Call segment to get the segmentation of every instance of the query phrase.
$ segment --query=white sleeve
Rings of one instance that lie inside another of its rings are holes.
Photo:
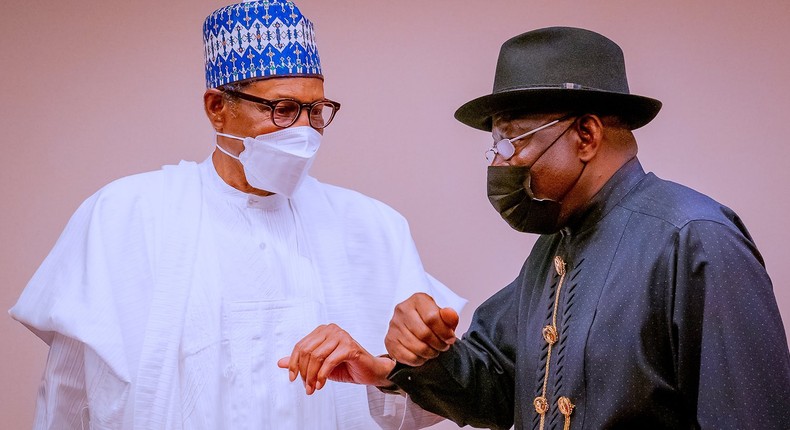
[[[429,289],[425,292],[431,296],[437,304],[439,306],[443,308],[446,307],[451,307],[460,315],[468,301],[454,292],[442,283],[426,272],[429,282]]]
[[[52,340],[44,373],[38,392],[33,430],[71,429],[80,430],[89,428],[89,416],[85,382],[84,359],[84,344],[74,339],[56,333]]]
[[[431,426],[446,419],[440,416],[424,410],[410,399],[407,395],[387,394],[372,386],[367,386],[368,405],[371,416],[383,430],[410,430],[419,429]],[[424,273],[429,282],[424,292],[430,295],[440,307],[450,307],[460,314],[466,304],[467,300],[459,296],[429,274]]]
[[[378,425],[384,430],[409,430],[425,428],[440,422],[446,418],[440,416],[424,410],[412,401],[409,397],[395,394],[386,394],[372,386],[367,386],[368,404],[371,415]]]

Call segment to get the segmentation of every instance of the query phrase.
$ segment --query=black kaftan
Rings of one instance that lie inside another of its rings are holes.
[[[732,210],[695,191],[645,173],[636,158],[621,168],[594,198],[588,208],[560,233],[540,237],[516,279],[477,308],[470,330],[446,352],[417,369],[398,365],[389,377],[424,408],[475,427],[539,429],[541,419],[534,404],[536,397],[545,397],[544,429],[562,429],[567,420],[571,429],[636,428],[790,429],[790,357],[783,325],[763,260],[744,225]],[[556,339],[550,347],[551,327],[556,327]],[[564,410],[557,405],[562,397],[566,403]]]

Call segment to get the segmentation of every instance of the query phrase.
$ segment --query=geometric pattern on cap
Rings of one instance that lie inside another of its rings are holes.
[[[210,14],[204,22],[203,30],[206,82],[207,88],[213,88],[245,79],[281,76],[322,76],[319,56],[317,50],[312,22],[306,18],[292,1],[274,0],[258,0],[244,2],[223,7]]]

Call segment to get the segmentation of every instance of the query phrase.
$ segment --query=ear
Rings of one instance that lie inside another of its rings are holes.
[[[603,124],[601,120],[597,115],[591,114],[586,114],[578,118],[576,122],[576,131],[580,139],[577,149],[577,152],[580,160],[586,163],[593,159],[597,154],[604,136]]]
[[[214,129],[221,132],[225,124],[226,117],[229,113],[230,106],[226,102],[222,92],[216,89],[210,88],[204,94],[204,106],[205,112]]]

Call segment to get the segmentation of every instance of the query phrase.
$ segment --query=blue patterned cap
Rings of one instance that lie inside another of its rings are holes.
[[[300,11],[292,1],[276,0],[256,0],[243,2],[218,9],[206,18],[203,27],[205,55],[206,82],[208,89],[238,81],[254,78],[262,78],[288,76],[306,76],[322,78],[319,55],[316,46],[312,22],[302,15]]]

